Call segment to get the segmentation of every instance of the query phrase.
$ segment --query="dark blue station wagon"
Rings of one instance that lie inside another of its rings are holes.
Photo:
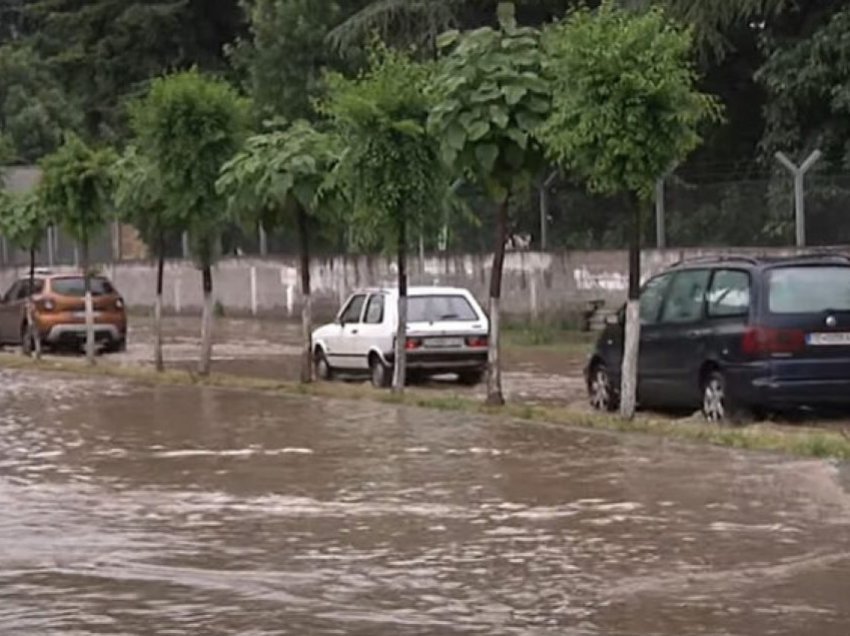
[[[638,386],[638,400],[641,406],[668,408],[701,408],[707,420],[722,421],[803,407],[850,406],[850,258],[832,254],[781,259],[717,258],[686,261],[649,280],[642,289],[640,306],[641,326]],[[624,333],[622,310],[602,333],[585,371],[592,406],[600,410],[615,410],[618,405]]]

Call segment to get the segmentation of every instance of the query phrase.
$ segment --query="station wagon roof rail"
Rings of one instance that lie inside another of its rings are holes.
[[[702,256],[683,259],[674,263],[671,267],[675,268],[693,264],[706,263],[731,262],[743,262],[755,265],[759,264],[759,260],[753,257],[743,256]]]

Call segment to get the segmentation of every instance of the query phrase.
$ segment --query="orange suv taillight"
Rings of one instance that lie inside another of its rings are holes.
[[[51,312],[55,310],[56,306],[55,302],[51,299],[47,298],[40,301],[36,303],[36,309],[42,311],[47,312]]]
[[[124,309],[125,305],[125,304],[122,298],[118,298],[115,302],[115,309],[120,310]]]

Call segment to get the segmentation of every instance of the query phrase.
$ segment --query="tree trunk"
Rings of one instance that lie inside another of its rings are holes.
[[[493,265],[491,274],[489,308],[488,370],[486,404],[493,406],[502,406],[505,402],[502,389],[500,359],[500,304],[503,268],[505,255],[505,246],[507,238],[508,209],[510,197],[508,193],[498,207],[496,221],[496,230]]]
[[[164,371],[162,323],[163,288],[164,270],[164,258],[165,242],[164,235],[160,234],[158,247],[157,264],[156,294],[154,312],[154,357],[155,367],[158,372]]]
[[[35,248],[31,247],[29,251],[30,262],[29,275],[29,289],[30,293],[26,309],[27,333],[26,337],[31,338],[32,348],[32,353],[38,361],[41,359],[41,340],[39,328],[35,321],[34,314],[35,278]]]
[[[198,372],[201,376],[207,376],[210,374],[212,354],[212,340],[213,318],[214,307],[213,306],[213,282],[211,269],[211,265],[205,265],[202,270],[203,286],[203,306],[201,340],[201,357],[199,365]]]
[[[310,269],[309,232],[309,221],[306,210],[299,206],[298,213],[298,221],[300,245],[300,262],[301,288],[303,300],[302,311],[302,344],[303,348],[301,366],[301,382],[305,384],[313,382],[312,329],[312,303]]]
[[[407,236],[405,219],[401,218],[398,225],[397,250],[398,280],[398,301],[397,312],[398,318],[395,342],[395,363],[392,387],[394,393],[403,393],[406,381],[406,343],[408,304],[407,291]]]
[[[629,254],[629,284],[625,331],[624,353],[622,367],[621,390],[621,416],[627,419],[632,419],[636,412],[640,331],[640,289],[641,267],[641,209],[644,203],[633,197],[634,209]]]
[[[84,282],[85,326],[85,352],[87,364],[91,366],[95,366],[95,352],[94,312],[91,288],[91,276],[89,262],[89,252],[88,237],[84,236],[82,243],[82,262]]]

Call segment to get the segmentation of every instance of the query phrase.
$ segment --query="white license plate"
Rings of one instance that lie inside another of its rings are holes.
[[[850,346],[850,333],[846,332],[841,332],[837,333],[812,333],[807,336],[807,343],[812,346]]]
[[[459,348],[463,346],[464,342],[464,338],[450,337],[439,337],[437,338],[429,338],[425,339],[424,344],[426,348],[438,348],[442,349],[451,348]]]

